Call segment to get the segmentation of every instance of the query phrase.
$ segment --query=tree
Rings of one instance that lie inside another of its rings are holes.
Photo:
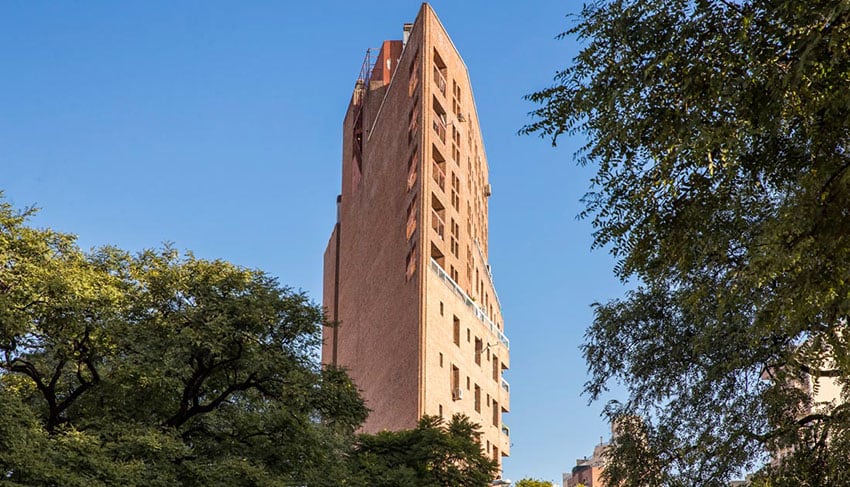
[[[529,478],[524,478],[514,483],[514,487],[554,487],[552,482],[535,479]]]
[[[401,485],[415,487],[488,487],[498,468],[498,464],[484,454],[478,441],[480,434],[479,427],[463,415],[455,415],[447,424],[440,417],[424,416],[416,429],[392,432],[387,430],[373,435],[365,434],[359,436],[352,459],[356,480],[355,485],[375,487],[393,487]]]
[[[6,482],[29,485],[281,485],[285,484],[334,485],[349,475],[346,455],[367,412],[357,391],[343,371],[319,368],[314,358],[322,320],[322,312],[303,295],[290,290],[262,272],[180,254],[169,247],[133,255],[108,246],[87,254],[78,248],[73,236],[26,225],[34,210],[17,211],[0,199],[0,418],[0,475]]]
[[[584,391],[595,401],[613,379],[627,387],[628,399],[606,405],[608,419],[626,418],[610,453],[609,480],[630,485],[722,485],[730,476],[762,464],[768,455],[786,454],[779,468],[765,467],[760,475],[779,485],[847,485],[846,440],[850,426],[850,404],[816,405],[800,381],[829,377],[839,379],[847,399],[850,358],[846,328],[850,299],[850,145],[850,4],[824,1],[616,0],[586,5],[564,36],[577,36],[584,44],[573,64],[557,74],[555,85],[527,97],[538,105],[524,131],[556,139],[567,133],[588,137],[577,161],[597,167],[582,215],[593,219],[595,247],[608,247],[616,258],[615,275],[635,285],[623,298],[595,305],[595,318],[582,349],[592,375]]]

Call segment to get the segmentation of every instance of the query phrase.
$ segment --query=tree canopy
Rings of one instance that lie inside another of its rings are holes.
[[[335,485],[349,474],[346,455],[367,412],[357,391],[343,371],[319,368],[314,356],[322,322],[322,312],[301,293],[293,292],[262,272],[181,254],[168,247],[132,255],[109,246],[87,253],[78,248],[73,236],[27,225],[33,210],[17,211],[0,199],[0,418],[0,477],[12,485],[293,485]]]
[[[463,415],[455,415],[447,423],[441,417],[424,416],[416,429],[400,431],[385,431],[373,435],[365,434],[359,436],[353,457],[354,477],[365,487],[394,487],[398,486],[421,487],[488,487],[498,469],[497,462],[485,455],[478,440],[480,435],[479,427]]]
[[[446,423],[440,418],[424,417],[416,429],[372,435],[355,433],[368,414],[358,391],[343,370],[319,366],[316,360],[323,315],[304,294],[292,291],[261,271],[242,268],[224,261],[200,259],[167,246],[133,255],[111,246],[84,253],[71,235],[32,227],[28,221],[35,210],[17,211],[0,197],[0,480],[5,485],[89,487],[105,485],[184,486],[443,486],[487,487],[498,466],[481,451],[478,426],[461,415]]]
[[[629,397],[607,404],[606,415],[620,425],[620,436],[613,442],[607,476],[626,485],[724,485],[729,477],[763,465],[769,456],[783,456],[777,467],[765,466],[758,476],[774,485],[840,485],[848,483],[847,438],[850,427],[850,404],[815,405],[808,387],[825,378],[836,378],[847,400],[850,357],[846,328],[850,299],[850,3],[828,1],[618,0],[587,4],[562,38],[576,39],[583,45],[574,62],[556,75],[554,86],[528,96],[537,106],[523,131],[552,139],[568,134],[587,137],[577,162],[597,168],[582,216],[593,219],[595,246],[609,248],[617,260],[615,275],[635,286],[621,298],[595,305],[595,317],[582,348],[591,374],[585,393],[597,400],[612,380],[624,384]]]
[[[514,487],[554,487],[552,482],[546,481],[530,478],[524,478],[514,483]]]

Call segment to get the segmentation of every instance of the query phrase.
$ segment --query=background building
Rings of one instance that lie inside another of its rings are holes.
[[[379,49],[369,49],[343,122],[342,191],[338,199],[337,221],[324,255],[324,302],[329,318],[339,325],[325,329],[322,362],[347,368],[372,411],[363,429],[368,432],[412,428],[423,414],[448,417],[462,412],[483,427],[482,448],[497,461],[510,452],[509,430],[501,418],[510,408],[509,386],[501,374],[509,367],[509,345],[488,261],[488,167],[467,69],[447,33],[429,5],[423,4],[413,24],[405,24],[403,40],[384,41]]]
[[[563,473],[563,487],[575,487],[579,486],[590,487],[604,487],[605,483],[602,481],[601,476],[605,463],[605,450],[608,446],[608,443],[603,443],[600,438],[600,443],[594,447],[593,455],[589,458],[576,459],[576,466],[568,473]]]

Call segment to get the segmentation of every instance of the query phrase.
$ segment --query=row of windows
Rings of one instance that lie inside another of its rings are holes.
[[[452,401],[461,401],[464,397],[464,390],[461,384],[461,376],[459,366],[452,364],[450,370],[450,382]],[[476,383],[473,390],[470,377],[466,375],[466,384],[465,391],[473,391],[473,407],[476,412],[482,413],[482,388]],[[499,426],[501,418],[501,408],[497,400],[486,393],[486,407],[491,408],[493,426]]]
[[[492,362],[492,378],[494,382],[499,382],[501,378],[501,365],[498,357],[494,352],[491,356],[491,347],[496,345],[496,343],[489,343],[485,346],[483,338],[475,336],[473,353],[475,363],[480,366],[482,356],[486,357],[486,361]],[[461,324],[460,319],[454,315],[452,317],[452,330],[453,342],[459,349],[461,345]],[[466,340],[468,343],[472,342],[472,336],[470,328],[466,328]],[[440,301],[440,315],[444,316],[444,305]],[[439,358],[442,367],[442,353]]]

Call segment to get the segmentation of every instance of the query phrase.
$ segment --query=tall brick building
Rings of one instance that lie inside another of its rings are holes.
[[[488,261],[488,168],[467,68],[432,8],[423,3],[414,23],[404,25],[404,40],[384,41],[380,49],[369,49],[343,123],[342,190],[338,198],[337,221],[324,255],[324,307],[338,326],[325,328],[322,361],[347,368],[372,411],[363,429],[368,432],[412,428],[423,414],[447,417],[463,412],[483,427],[482,448],[499,461],[510,452],[509,430],[501,418],[509,409],[509,387],[502,374],[509,366],[509,345]]]

